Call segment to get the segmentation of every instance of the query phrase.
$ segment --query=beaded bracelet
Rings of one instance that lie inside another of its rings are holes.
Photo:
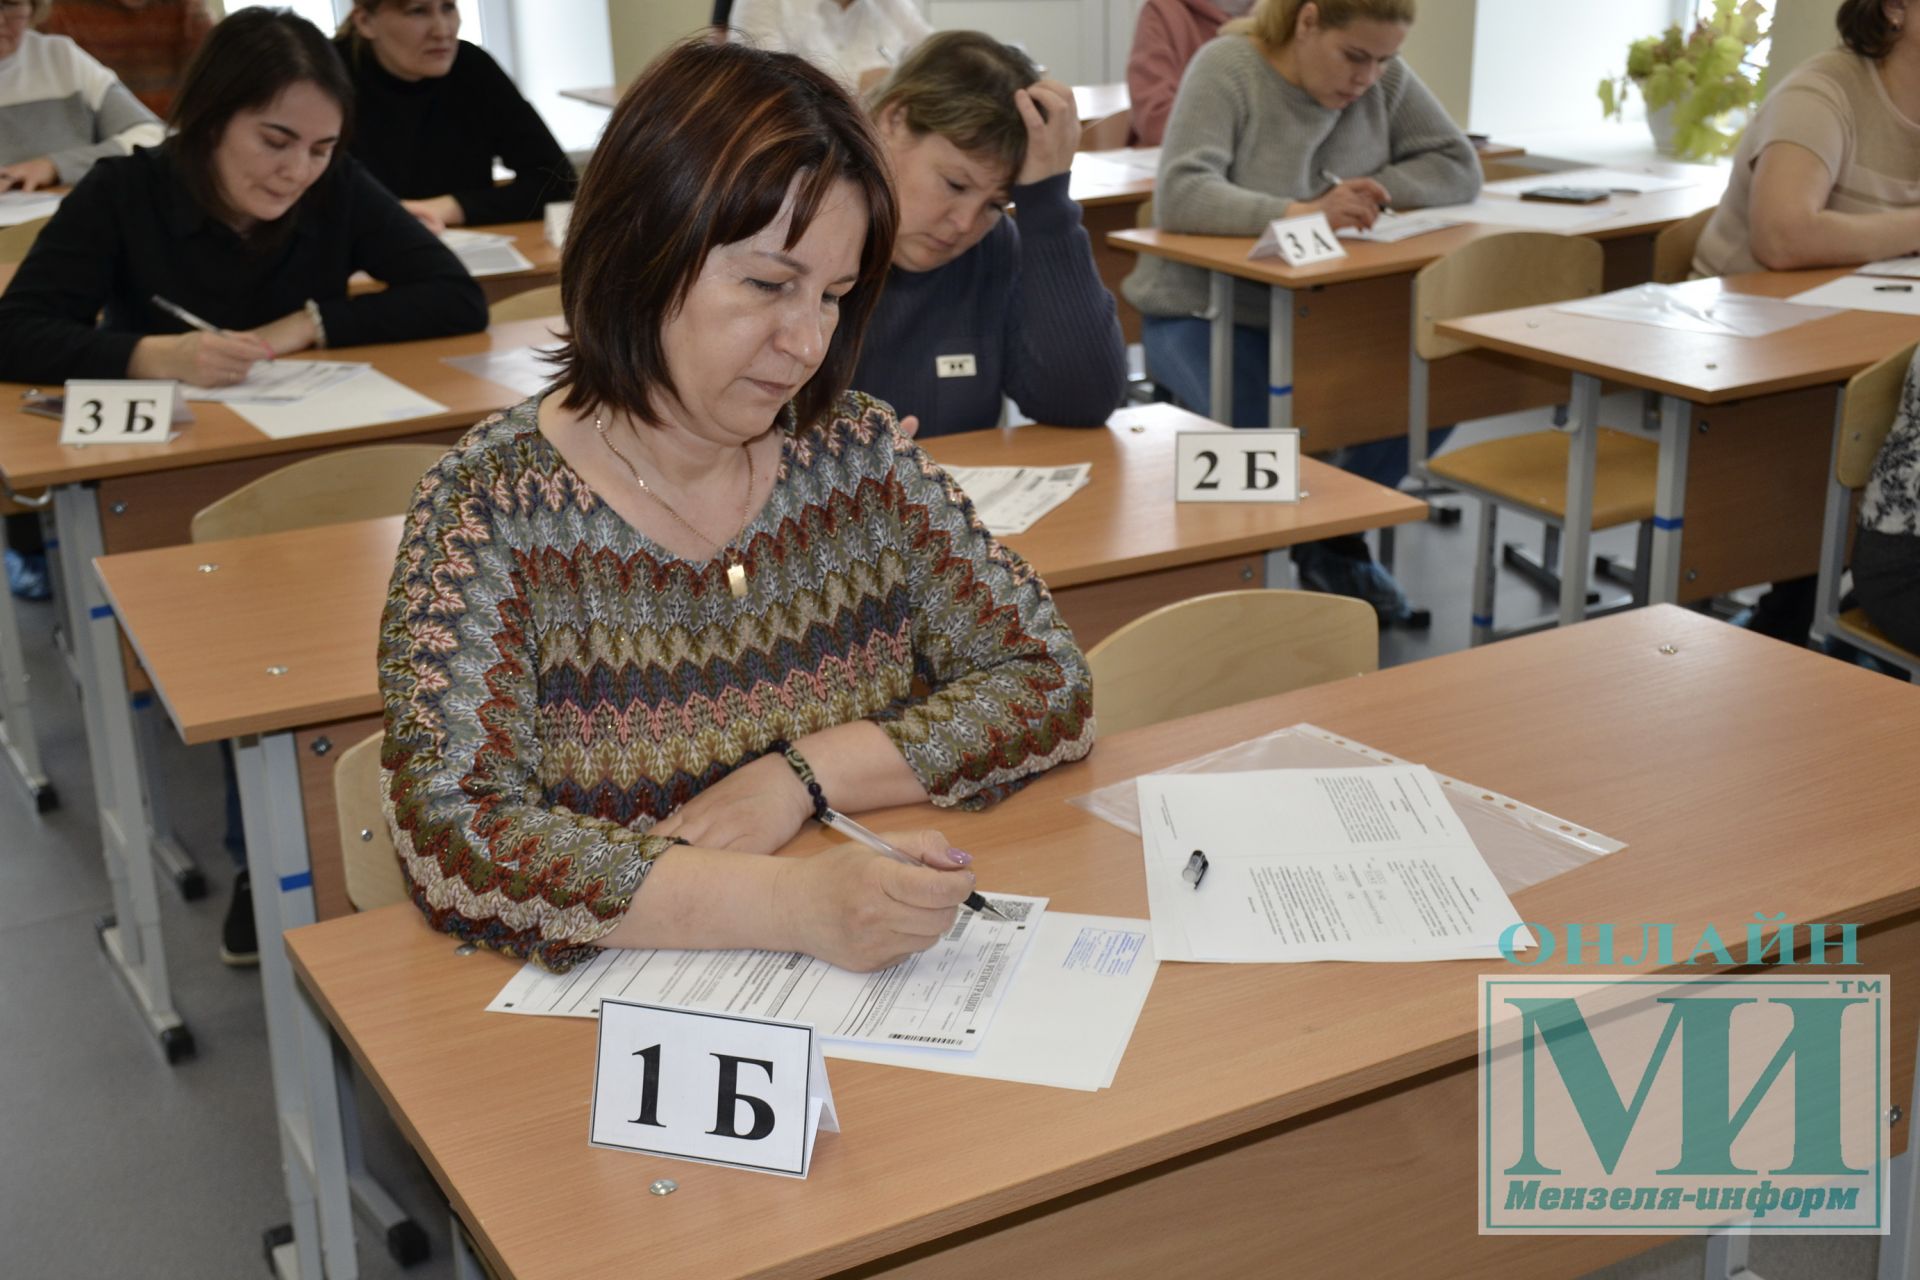
[[[824,822],[829,806],[811,766],[801,754],[786,739],[776,739],[768,745],[764,754],[769,755],[778,754],[792,770],[806,788],[812,803],[812,817],[815,821]]]

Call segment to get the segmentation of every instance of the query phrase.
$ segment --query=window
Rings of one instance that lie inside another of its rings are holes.
[[[352,8],[351,0],[227,0],[226,9],[230,12],[267,3],[275,7],[285,7],[312,22],[324,32],[331,34]],[[485,46],[487,33],[483,21],[482,0],[457,0],[462,21],[461,38]]]

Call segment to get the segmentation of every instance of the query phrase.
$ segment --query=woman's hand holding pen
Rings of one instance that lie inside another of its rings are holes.
[[[203,387],[232,386],[244,380],[256,361],[273,358],[274,352],[257,336],[241,333],[195,331],[177,335],[151,336],[138,340],[127,370],[132,378],[168,379]]]
[[[1323,212],[1335,231],[1352,228],[1364,230],[1372,226],[1382,210],[1390,206],[1392,199],[1383,185],[1371,178],[1353,178],[1338,183],[1316,200],[1294,203],[1288,210],[1289,216],[1300,216],[1316,212]]]
[[[976,886],[968,855],[954,849],[938,831],[886,832],[884,839],[921,860],[922,866],[910,866],[856,844],[840,844],[808,857],[774,859],[782,877],[774,909],[784,916],[782,932],[792,948],[861,973],[881,969],[931,947],[952,928],[959,907]]]

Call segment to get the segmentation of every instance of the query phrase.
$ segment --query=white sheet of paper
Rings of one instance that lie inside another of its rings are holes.
[[[1161,149],[1154,148],[1132,148],[1119,151],[1100,153],[1082,153],[1075,156],[1072,168],[1074,176],[1089,181],[1120,183],[1156,178]]]
[[[668,1007],[714,1010],[777,1021],[811,1023],[825,1041],[918,1046],[964,1052],[978,1048],[1019,965],[1048,900],[1014,895],[987,894],[988,901],[1012,919],[1000,920],[962,910],[948,935],[930,949],[878,973],[856,974],[803,954],[749,949],[718,951],[658,950],[604,950],[592,961],[560,976],[528,963],[487,1007],[488,1011],[551,1016],[596,1017],[600,999],[610,997]]]
[[[1556,305],[1554,310],[1689,332],[1702,332],[1737,337],[1760,337],[1820,318],[1823,312],[1782,299],[1727,292],[1719,279],[1701,279],[1673,285],[1647,284]]]
[[[216,388],[182,386],[187,400],[234,404],[281,405],[296,404],[307,397],[323,393],[354,378],[371,367],[365,363],[296,359],[256,361],[245,380],[232,386]]]
[[[516,247],[511,236],[450,229],[441,235],[442,242],[453,251],[472,276],[479,277],[531,270],[533,264]]]
[[[0,227],[9,227],[51,216],[57,209],[62,199],[60,195],[37,192],[0,192]]]
[[[1901,279],[1920,279],[1920,256],[1911,255],[1869,263],[1858,269],[1858,274],[1871,276],[1890,277]]]
[[[1435,207],[1422,211],[1425,215],[1449,218],[1457,222],[1467,222],[1562,233],[1578,232],[1625,216],[1625,210],[1610,202],[1585,206],[1572,206],[1522,200],[1495,196],[1460,205]]]
[[[1086,1091],[1110,1087],[1158,969],[1147,920],[1048,912],[1039,920],[1019,973],[995,1017],[995,1032],[971,1055],[867,1044],[829,1043],[828,1057]]]
[[[1336,232],[1341,238],[1363,242],[1392,243],[1462,224],[1463,219],[1433,215],[1430,211],[1402,213],[1388,211],[1382,213],[1370,229],[1348,228]]]
[[[367,367],[350,378],[292,404],[233,404],[233,411],[271,438],[284,439],[336,430],[426,417],[445,412],[446,407],[376,370]]]
[[[1786,301],[1803,306],[1873,311],[1909,315],[1920,315],[1920,283],[1910,283],[1865,275],[1848,275],[1790,297]]]
[[[1667,175],[1648,170],[1589,168],[1551,172],[1506,179],[1483,184],[1483,192],[1512,195],[1547,187],[1597,188],[1619,193],[1636,194],[1681,189],[1701,184],[1701,178]]]
[[[1500,935],[1521,920],[1428,769],[1405,765],[1347,769],[1288,769],[1247,773],[1150,775],[1138,778],[1149,896],[1156,950],[1160,958],[1234,962],[1401,961],[1498,957]],[[1205,851],[1210,869],[1197,889],[1179,875],[1195,849]]]
[[[947,472],[974,503],[977,514],[990,531],[999,536],[1023,533],[1089,482],[1091,463],[1082,463],[1059,467],[948,467]]]
[[[536,395],[545,390],[555,377],[554,366],[542,360],[541,356],[554,348],[519,347],[466,356],[444,357],[443,363],[528,396]]]

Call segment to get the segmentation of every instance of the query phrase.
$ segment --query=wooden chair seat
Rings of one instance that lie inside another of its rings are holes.
[[[1920,670],[1920,654],[1906,649],[1892,642],[1878,626],[1873,623],[1864,610],[1855,608],[1842,613],[1835,621],[1834,628],[1844,638],[1851,637],[1870,641],[1905,658],[1910,670]]]
[[[1564,520],[1570,437],[1558,432],[1534,432],[1460,448],[1429,459],[1428,470],[1436,477],[1552,520]],[[1592,528],[1607,528],[1651,519],[1654,511],[1659,447],[1655,441],[1602,427],[1597,440]]]
[[[489,326],[498,325],[520,320],[541,319],[561,314],[561,286],[554,284],[525,290],[493,302],[489,308]]]

